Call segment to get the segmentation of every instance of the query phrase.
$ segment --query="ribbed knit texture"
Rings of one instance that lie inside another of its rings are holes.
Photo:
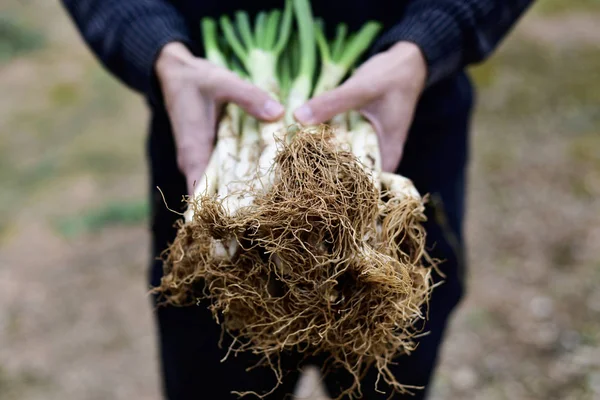
[[[402,40],[414,42],[422,49],[428,64],[428,87],[458,72],[467,65],[486,59],[533,0],[407,0],[403,15],[398,15],[397,25],[387,24],[388,29],[374,46],[375,51],[381,51]],[[160,49],[169,41],[181,41],[194,47],[186,26],[196,26],[200,21],[189,21],[167,0],[62,0],[74,19],[84,38],[108,69],[131,87],[144,93],[152,98],[156,96],[153,69],[154,62]],[[360,7],[344,7],[344,0],[332,0],[318,6],[339,20],[326,22],[333,24],[346,20],[360,20],[364,16],[352,14],[352,10],[360,10]],[[393,21],[394,17],[386,13],[388,0],[366,0],[374,15]],[[188,0],[181,3],[196,11],[196,18],[214,8],[212,3],[199,0]],[[228,12],[236,11],[238,3],[230,0],[232,9]],[[227,10],[227,4],[218,4],[221,10]]]
[[[168,1],[159,0],[63,0],[86,41],[106,67],[130,87],[145,94],[151,98],[159,96],[154,83],[154,64],[159,52],[164,45],[172,41],[180,41],[191,45],[191,41],[184,18]]]
[[[459,71],[469,64],[481,61],[487,58],[521,15],[533,1],[529,0],[415,0],[408,3],[404,16],[399,23],[383,34],[374,47],[375,52],[384,50],[399,41],[409,41],[419,45],[426,59],[428,68],[427,86],[431,86],[443,79]]]
[[[400,41],[409,41],[418,45],[426,58],[428,69],[427,87],[441,80],[454,72],[458,71],[461,65],[463,57],[463,47],[460,27],[454,18],[441,10],[431,9],[417,14],[409,15],[380,38],[375,45],[375,52],[382,50]]]

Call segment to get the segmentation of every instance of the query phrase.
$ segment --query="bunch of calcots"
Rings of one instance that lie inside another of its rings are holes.
[[[360,395],[360,378],[372,365],[378,369],[381,379],[396,391],[408,389],[397,382],[387,367],[394,357],[413,351],[419,322],[425,318],[423,310],[431,292],[430,271],[426,264],[423,200],[410,181],[400,176],[382,172],[377,136],[370,124],[357,111],[337,116],[329,124],[316,127],[297,127],[290,113],[313,96],[339,86],[377,35],[381,26],[371,21],[356,33],[349,34],[346,25],[339,25],[332,39],[327,38],[323,24],[314,20],[308,0],[288,0],[284,9],[258,13],[253,26],[247,13],[237,12],[233,21],[227,16],[201,21],[207,60],[235,71],[285,104],[288,113],[280,123],[259,122],[232,103],[226,106],[219,124],[215,149],[203,179],[198,183],[174,242],[165,254],[165,275],[158,290],[170,304],[187,305],[206,300],[225,333],[233,336],[230,352],[251,351],[262,356],[263,363],[272,367],[280,383],[283,375],[277,360],[283,350],[328,356],[327,368],[344,368],[354,376],[354,384],[345,391],[351,396]]]

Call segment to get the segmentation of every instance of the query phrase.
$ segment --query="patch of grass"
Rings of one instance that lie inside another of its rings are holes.
[[[484,328],[492,326],[496,323],[493,315],[490,311],[483,308],[474,308],[466,315],[466,323],[469,327],[471,329],[475,331],[479,331]]]
[[[21,329],[21,323],[20,316],[18,311],[14,309],[9,309],[7,313],[7,321],[5,329],[5,332],[9,338],[17,338]]]
[[[600,0],[543,0],[538,2],[534,7],[534,11],[544,14],[557,14],[576,11],[600,11]]]
[[[585,175],[583,176],[578,176],[574,179],[572,179],[571,184],[569,188],[573,196],[579,200],[588,201],[594,201],[594,194],[591,189],[586,179],[588,177]]]
[[[5,399],[20,399],[25,391],[37,387],[48,387],[51,383],[47,377],[41,375],[37,372],[32,370],[23,370],[16,374],[10,372],[0,365],[0,398]]]
[[[52,103],[58,107],[67,107],[75,105],[79,97],[78,86],[72,83],[58,83],[52,87],[49,94],[51,99]]]
[[[29,27],[23,22],[16,17],[2,16],[0,19],[0,63],[8,61],[16,57],[33,51],[43,47],[45,43],[43,36],[37,31]]]
[[[0,163],[0,181],[2,181],[2,187],[0,190],[0,238],[6,233],[12,222],[12,218],[21,207],[28,202],[29,199],[44,182],[53,182],[59,171],[59,160],[55,157],[51,155],[47,155],[41,158],[37,163],[30,165],[19,165],[11,164],[7,156],[3,159],[1,150],[0,152],[0,159],[4,160]]]
[[[498,117],[503,120],[510,120],[515,118],[531,120],[533,115],[545,120],[550,118],[562,125],[558,129],[573,133],[580,133],[589,131],[600,125],[600,113],[595,105],[600,103],[600,53],[595,47],[553,48],[519,37],[501,50],[485,65],[472,70],[481,91],[479,110],[487,116]]]
[[[512,143],[506,145],[503,149],[496,146],[489,146],[479,149],[479,155],[482,161],[481,166],[487,174],[494,174],[507,168],[513,166],[518,157],[514,148],[513,148]]]
[[[85,213],[65,218],[57,221],[55,225],[58,231],[63,235],[67,237],[73,237],[81,234],[97,232],[109,226],[118,225],[136,225],[146,220],[149,213],[149,208],[146,201],[130,201],[128,202],[111,202],[99,208],[91,210]]]
[[[8,235],[10,225],[8,221],[5,220],[7,219],[3,217],[1,213],[0,214],[0,245],[1,245]]]
[[[130,156],[119,154],[116,150],[111,152],[110,148],[93,149],[85,148],[79,153],[70,153],[68,168],[89,173],[98,178],[107,177],[113,177],[121,174],[125,171],[130,171],[135,168],[139,161]]]
[[[114,118],[122,115],[124,102],[122,94],[128,90],[122,84],[105,70],[101,68],[92,68],[87,75],[93,95],[93,109],[98,117],[103,117]]]
[[[550,260],[553,267],[561,269],[567,269],[572,268],[572,266],[575,262],[576,252],[577,238],[569,237],[568,238],[564,238],[559,242],[550,247]]]
[[[14,163],[4,162],[0,162],[0,178],[3,183],[3,192],[0,196],[0,201],[6,195],[6,191],[12,188],[17,188],[22,189],[22,196],[30,195],[30,189],[40,185],[41,182],[49,180],[56,176],[59,165],[59,160],[51,154],[47,154],[34,163],[25,165]]]
[[[24,208],[29,207],[32,196],[50,190],[76,175],[89,174],[96,179],[109,184],[143,168],[143,127],[134,124],[135,118],[126,106],[132,99],[124,95],[124,89],[111,77],[95,65],[85,72],[81,81],[74,79],[62,79],[50,85],[38,85],[39,89],[29,90],[28,86],[36,86],[35,79],[24,82],[24,90],[49,101],[33,104],[25,103],[7,116],[5,123],[6,131],[11,133],[0,138],[0,179],[2,186],[0,193],[0,235],[10,226],[11,215],[17,215]],[[49,64],[47,79],[52,80],[57,66]],[[131,126],[136,126],[136,132],[129,131]]]
[[[576,198],[587,201],[594,201],[600,191],[600,132],[593,131],[572,137],[566,148],[568,160],[574,171],[570,177],[571,191]]]
[[[36,164],[22,171],[21,172],[19,178],[23,187],[37,187],[41,182],[50,180],[55,176],[58,166],[58,160],[54,157],[45,157]]]
[[[595,170],[600,172],[600,155],[599,151],[600,147],[600,131],[598,132],[592,132],[573,138],[570,143],[569,154],[570,158],[573,162],[580,163]]]
[[[470,68],[470,73],[472,77],[474,82],[478,88],[488,88],[494,83],[497,76],[497,72],[496,69],[497,63],[491,62],[485,62]]]

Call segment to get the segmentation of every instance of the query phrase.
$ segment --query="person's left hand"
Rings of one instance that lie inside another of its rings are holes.
[[[415,44],[408,42],[399,42],[386,51],[374,56],[362,65],[347,81],[337,88],[312,99],[295,111],[294,115],[297,121],[304,125],[314,125],[326,122],[336,115],[352,110],[358,110],[372,123],[379,137],[383,171],[394,172],[401,160],[404,146],[418,100],[425,84],[427,73],[426,63],[423,54]]]

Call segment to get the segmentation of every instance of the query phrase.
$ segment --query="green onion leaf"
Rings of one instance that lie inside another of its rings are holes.
[[[331,55],[328,43],[324,33],[323,21],[319,19],[315,25],[315,35],[319,50],[322,62],[330,62],[331,58]]]
[[[203,18],[201,21],[201,26],[204,48],[205,53],[205,57],[211,62],[215,64],[219,65],[223,67],[227,67],[227,63],[219,49],[218,41],[217,36],[217,26],[215,20],[211,18]]]
[[[230,19],[226,16],[222,16],[220,19],[220,24],[226,39],[232,49],[236,55],[245,66],[248,58],[247,54],[247,50],[243,46],[236,34],[235,30],[232,24]]]
[[[265,49],[265,42],[266,16],[266,12],[259,12],[256,17],[255,22],[254,31],[255,29],[255,42],[257,48]]]
[[[299,32],[300,52],[301,56],[300,63],[300,70],[299,75],[312,79],[316,66],[316,44],[313,18],[309,0],[293,0],[294,7],[298,30]]]
[[[273,51],[277,56],[281,54],[288,43],[291,34],[292,18],[292,0],[286,0],[285,6],[282,18],[281,23],[279,34],[279,38],[276,43]]]
[[[336,34],[334,42],[332,43],[331,50],[332,58],[334,62],[338,61],[342,54],[342,51],[344,47],[347,34],[348,30],[348,26],[343,23],[339,23],[336,29]]]
[[[381,24],[371,21],[366,23],[357,34],[351,36],[348,44],[339,59],[338,63],[348,69],[352,67],[364,52],[368,49],[375,38],[382,28]]]
[[[254,45],[250,23],[249,17],[246,11],[238,11],[235,16],[236,16],[236,24],[246,48],[251,49]]]
[[[265,48],[270,51],[274,47],[277,35],[277,30],[281,16],[281,10],[274,10],[268,15],[266,28],[265,33]]]

